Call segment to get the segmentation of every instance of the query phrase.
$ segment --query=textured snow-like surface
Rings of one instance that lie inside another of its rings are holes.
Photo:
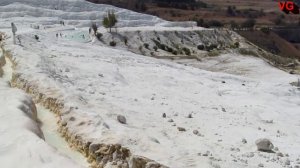
[[[299,135],[298,131],[300,98],[298,91],[289,84],[298,78],[270,66],[257,58],[234,55],[226,55],[234,61],[227,67],[245,67],[248,73],[233,75],[222,73],[214,73],[191,67],[137,55],[129,52],[90,44],[86,44],[55,38],[55,32],[35,31],[22,34],[21,39],[23,46],[10,46],[15,56],[20,63],[16,71],[23,77],[39,85],[41,90],[46,93],[50,91],[53,96],[64,100],[66,107],[79,107],[73,113],[62,115],[63,119],[67,120],[69,129],[88,139],[92,139],[96,142],[119,143],[130,148],[134,153],[145,156],[172,167],[207,167],[211,164],[218,164],[224,167],[243,167],[241,161],[235,162],[231,160],[235,158],[247,159],[250,166],[254,167],[261,162],[270,167],[283,167],[278,163],[269,162],[256,151],[255,140],[263,137],[270,138],[274,144],[283,152],[289,154],[291,159],[299,158]],[[210,163],[210,159],[198,155],[210,151],[214,158],[223,160]],[[127,118],[127,125],[119,124],[115,118],[119,113]],[[33,37],[32,33],[37,34],[42,38],[38,43]],[[198,130],[204,137],[194,135],[192,130]],[[179,132],[176,126],[185,128],[187,132]],[[247,158],[246,155],[254,151],[254,158]],[[247,145],[240,142],[244,137],[248,140]],[[76,118],[74,122],[68,120],[71,116]],[[168,119],[173,119],[177,125],[170,123]],[[167,113],[167,119],[162,118],[163,113]],[[194,118],[186,118],[190,112]],[[272,125],[265,122],[273,119]],[[276,154],[261,154],[271,157]],[[259,126],[263,130],[258,130]],[[234,150],[239,147],[239,151]]]
[[[64,164],[64,167],[80,167],[68,158],[58,153],[55,149],[51,147],[43,140],[43,136],[37,124],[34,116],[37,116],[31,108],[32,102],[31,98],[21,91],[17,89],[10,88],[8,81],[10,75],[8,74],[4,74],[4,78],[0,78],[0,131],[1,135],[0,142],[0,167],[7,168],[16,168],[20,167],[29,168],[47,168],[60,167]],[[4,68],[6,73],[7,73],[10,68],[7,64]],[[0,56],[2,55],[2,51],[0,51]]]
[[[124,9],[118,8],[113,6],[101,4],[95,4],[81,0],[0,0],[0,18],[4,18],[19,17],[19,22],[29,23],[27,19],[31,17],[37,17],[42,18],[44,24],[58,24],[62,19],[67,23],[65,24],[80,26],[90,26],[92,21],[98,23],[96,24],[101,24],[102,19],[108,10],[114,10],[118,18],[119,22],[117,25],[118,27],[131,26],[151,26],[160,25],[169,27],[178,25],[182,26],[186,26],[195,25],[195,22],[171,22],[165,21],[155,16],[138,13]],[[34,23],[32,20],[29,22]],[[25,20],[21,19],[25,17]]]

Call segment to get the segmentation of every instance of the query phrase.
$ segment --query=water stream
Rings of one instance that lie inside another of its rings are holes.
[[[58,127],[57,122],[57,120],[54,114],[50,111],[39,104],[36,105],[39,120],[42,122],[41,129],[44,135],[45,139],[47,143],[55,148],[61,153],[67,156],[77,163],[77,164],[81,165],[88,168],[88,164],[85,158],[82,154],[75,150],[69,147],[68,143],[63,139],[57,131]]]
[[[66,156],[73,160],[76,163],[84,167],[88,167],[88,163],[85,157],[80,153],[74,149],[70,148],[68,144],[63,137],[61,137],[57,130],[58,130],[57,120],[54,114],[49,110],[45,108],[39,104],[36,104],[37,110],[38,118],[41,122],[41,129],[44,135],[45,139],[46,142],[53,147],[61,154]],[[12,64],[10,60],[6,58],[6,64],[2,68],[4,72],[2,79],[9,82],[12,78],[13,69],[12,68]],[[0,52],[1,55],[3,53],[1,52]]]

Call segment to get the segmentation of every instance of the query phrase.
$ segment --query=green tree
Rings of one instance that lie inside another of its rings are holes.
[[[114,27],[118,21],[114,12],[115,11],[110,10],[108,11],[106,16],[104,16],[102,23],[105,28],[109,28],[109,32],[111,32],[112,27]]]

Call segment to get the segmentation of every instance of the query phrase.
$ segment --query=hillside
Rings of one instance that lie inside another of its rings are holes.
[[[300,60],[300,53],[298,49],[292,44],[283,38],[282,38],[275,33],[271,31],[270,33],[265,33],[261,31],[238,31],[239,34],[243,36],[248,40],[253,43],[266,50],[278,55],[281,55],[288,58],[294,58]]]
[[[230,0],[226,1],[218,0],[188,1],[170,1],[166,0],[156,1],[143,1],[127,0],[119,1],[97,0],[88,0],[94,3],[103,3],[110,4],[153,15],[172,21],[196,21],[198,26],[211,27],[234,27],[234,29],[239,29],[248,19],[255,19],[256,23],[256,30],[262,27],[275,27],[275,33],[282,37],[278,39],[277,45],[281,47],[270,46],[268,38],[262,38],[258,36],[251,36],[251,32],[241,32],[243,36],[252,42],[256,45],[260,46],[269,52],[272,52],[284,57],[297,57],[300,53],[295,47],[297,47],[298,34],[300,21],[298,15],[287,15],[282,12],[280,12],[277,1],[267,0],[254,1],[246,0],[242,1],[236,0]],[[268,46],[262,47],[262,43],[268,44]],[[274,52],[274,48],[279,51]],[[252,40],[256,38],[261,40]],[[291,29],[290,26],[295,27]]]
[[[244,1],[236,0],[226,0],[228,1],[218,0],[184,1],[180,0],[176,1],[160,0],[145,0],[141,1],[133,0],[120,0],[116,1],[102,0],[87,0],[94,3],[101,3],[114,5],[148,14],[155,15],[161,18],[172,21],[182,21],[197,20],[202,19],[206,22],[213,20],[217,20],[225,24],[229,24],[231,20],[236,22],[236,23],[240,24],[247,19],[251,18],[256,19],[258,25],[262,26],[266,26],[274,25],[276,19],[281,18],[283,14],[279,9],[277,1],[269,0],[242,0]],[[284,15],[284,22],[289,23],[298,23],[300,18],[296,15]]]

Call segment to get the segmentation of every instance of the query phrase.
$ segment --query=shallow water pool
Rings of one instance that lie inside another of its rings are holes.
[[[66,39],[79,42],[86,43],[91,41],[89,33],[86,31],[76,31],[69,33],[65,35],[65,37]]]

